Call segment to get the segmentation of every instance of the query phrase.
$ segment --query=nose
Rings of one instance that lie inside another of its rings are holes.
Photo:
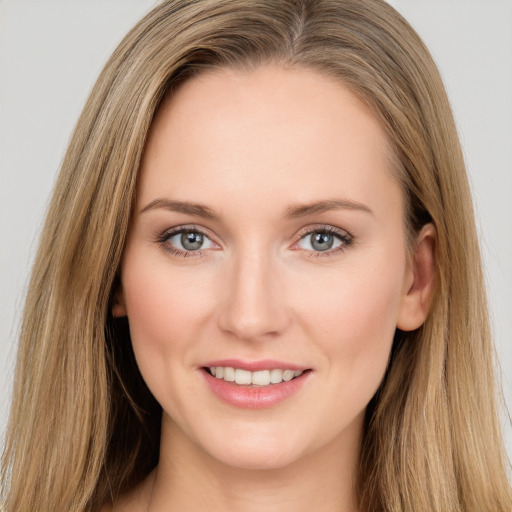
[[[269,256],[253,253],[251,255],[241,256],[230,269],[229,276],[221,295],[222,299],[219,304],[218,325],[221,330],[232,335],[241,340],[252,341],[275,337],[285,331],[289,323],[290,318],[285,301],[285,291],[277,263]]]

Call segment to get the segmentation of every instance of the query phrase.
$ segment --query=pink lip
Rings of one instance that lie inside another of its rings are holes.
[[[227,382],[222,379],[218,379],[210,374],[204,367],[200,371],[208,387],[213,394],[222,401],[237,408],[252,409],[262,409],[272,407],[282,402],[296,394],[309,379],[312,372],[307,371],[298,377],[286,382],[259,387],[238,385],[233,382]],[[247,366],[227,364],[225,360],[220,364],[210,364],[207,366],[231,366],[242,369],[248,369]],[[296,369],[288,365],[278,367],[281,369]],[[257,371],[262,368],[260,362],[258,362],[257,368],[249,371]],[[272,368],[265,365],[265,369]],[[302,370],[298,367],[295,371]]]
[[[253,372],[263,370],[281,369],[285,370],[289,369],[295,371],[304,371],[308,369],[308,367],[300,366],[281,361],[273,360],[245,361],[237,359],[225,359],[223,360],[218,360],[207,362],[201,366],[206,367],[230,367],[237,368]]]

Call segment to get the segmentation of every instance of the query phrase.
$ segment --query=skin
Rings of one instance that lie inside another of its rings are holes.
[[[267,65],[251,71],[218,70],[189,80],[163,102],[151,129],[140,172],[136,206],[121,268],[121,283],[113,313],[128,316],[135,354],[144,379],[163,409],[161,455],[158,467],[138,489],[115,504],[115,510],[180,510],[311,511],[321,505],[323,511],[358,511],[354,489],[365,409],[384,376],[396,327],[408,330],[420,327],[428,311],[433,277],[433,226],[425,226],[412,250],[406,246],[402,192],[389,166],[391,149],[378,122],[359,99],[341,84],[311,70]],[[247,360],[276,359],[312,369],[306,382],[296,394],[273,407],[257,410],[241,409],[220,401],[205,384],[202,367],[206,361],[230,358]],[[201,231],[208,238],[200,251],[180,252],[180,236],[168,235],[170,229],[184,227]],[[335,229],[334,249],[316,252],[311,244],[311,232]],[[171,209],[158,199],[196,203],[206,207],[215,217]],[[324,208],[303,209],[319,202]]]

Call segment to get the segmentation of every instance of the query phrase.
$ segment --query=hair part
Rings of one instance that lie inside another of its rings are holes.
[[[454,121],[439,73],[424,44],[406,21],[383,0],[189,0],[169,0],[156,7],[130,31],[109,60],[92,91],[71,139],[49,208],[33,270],[22,323],[13,402],[2,468],[6,512],[37,510],[94,511],[141,482],[158,462],[161,410],[144,383],[134,361],[127,322],[113,318],[110,311],[134,199],[138,171],[149,128],[163,96],[188,78],[218,67],[249,69],[268,63],[310,68],[341,82],[365,102],[381,124],[393,149],[395,174],[403,189],[408,240],[412,243],[418,230],[429,221],[436,226],[436,293],[426,324],[412,333],[397,331],[387,374],[367,410],[358,484],[363,511],[504,512],[512,508],[496,404],[492,348],[480,257],[470,193]]]

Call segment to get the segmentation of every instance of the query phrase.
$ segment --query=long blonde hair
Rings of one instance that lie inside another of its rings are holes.
[[[401,182],[407,206],[406,221],[410,239],[425,222],[433,222],[437,230],[436,255],[436,293],[429,316],[421,328],[411,333],[397,331],[388,371],[378,392],[368,407],[360,461],[359,492],[363,511],[426,512],[510,512],[512,501],[496,406],[492,348],[481,265],[468,182],[451,110],[435,64],[417,34],[397,12],[381,0],[172,0],[163,2],[136,25],[117,48],[98,79],[76,127],[53,194],[32,275],[23,319],[11,414],[1,476],[6,512],[51,511],[93,511],[140,483],[158,462],[161,409],[145,386],[135,365],[126,322],[111,317],[111,301],[130,217],[140,161],[149,127],[163,95],[178,83],[209,68],[221,66],[246,67],[268,62],[305,67],[334,77],[354,91],[374,111],[395,151],[395,170]]]

